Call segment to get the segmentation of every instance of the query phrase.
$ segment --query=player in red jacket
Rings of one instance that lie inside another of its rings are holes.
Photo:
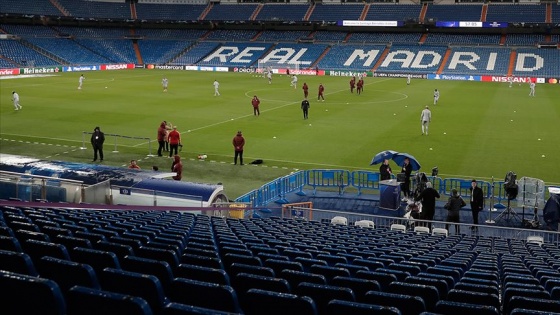
[[[349,83],[350,85],[350,90],[352,94],[353,92],[355,87],[356,81],[355,77],[352,77],[352,78]]]
[[[172,172],[175,172],[176,174],[177,175],[171,177],[175,180],[179,180],[180,181],[182,177],[182,174],[183,166],[179,155],[175,155],[174,158],[171,168]]]
[[[241,131],[238,131],[235,137],[233,138],[232,143],[234,147],[235,154],[234,159],[234,164],[238,164],[237,163],[238,156],[240,159],[240,165],[244,165],[243,160],[243,149],[245,144],[245,140],[243,136]]]
[[[253,107],[254,115],[256,116],[260,116],[260,111],[259,109],[260,101],[256,95],[255,94],[251,102]]]
[[[307,98],[308,96],[308,89],[309,89],[307,84],[305,83],[304,83],[302,88],[304,93],[304,97]]]
[[[363,83],[364,85],[363,79],[360,78],[357,84],[357,90],[356,88],[357,94],[361,94],[361,93],[363,90]]]
[[[168,141],[170,146],[169,157],[173,156],[173,151],[175,152],[174,154],[177,155],[178,153],[178,148],[181,143],[181,136],[179,132],[178,133],[177,128],[178,127],[174,126],[172,131],[168,134]]]
[[[320,86],[319,84],[318,93],[318,100],[320,100],[324,101],[324,87],[321,82]]]

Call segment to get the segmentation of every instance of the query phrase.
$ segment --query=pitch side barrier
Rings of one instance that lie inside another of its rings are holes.
[[[124,139],[139,140],[143,141],[140,143],[147,143],[148,145],[148,154],[147,156],[153,157],[152,150],[152,145],[151,147],[152,140],[149,138],[145,137],[125,136],[127,135],[111,134],[105,133],[106,138],[108,137],[112,137],[114,138],[113,153],[118,153],[118,139]],[[83,131],[82,134],[82,145],[80,148],[81,150],[85,150],[87,149],[86,144],[86,135],[90,135],[94,133],[90,132]]]
[[[287,203],[286,196],[291,193],[296,193],[299,195],[305,195],[305,189],[312,189],[314,195],[318,189],[324,190],[336,191],[341,195],[346,193],[347,188],[354,188],[357,192],[358,196],[366,192],[374,194],[379,194],[379,182],[380,176],[379,172],[365,171],[355,171],[324,169],[299,171],[274,180],[265,184],[259,188],[237,198],[236,201],[248,203],[253,207],[264,207],[272,202],[281,203]],[[456,189],[462,197],[470,198],[471,179],[465,179],[453,178],[443,179],[435,176],[425,177],[441,195],[450,196],[453,189]],[[507,202],[508,199],[505,190],[503,181],[491,181],[477,180],[478,184],[483,190],[487,206],[491,200],[494,195],[494,203],[497,204]],[[414,176],[412,179],[412,189],[418,184]]]

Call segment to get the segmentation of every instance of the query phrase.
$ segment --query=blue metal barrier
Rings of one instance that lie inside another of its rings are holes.
[[[378,190],[379,188],[380,172],[362,171],[355,171],[351,173],[351,185],[358,190],[358,195],[362,194],[362,189]]]
[[[346,187],[350,185],[350,172],[345,170],[308,170],[306,178],[307,180],[307,185],[313,187],[313,193],[316,194],[317,187],[339,187],[339,194],[343,194]]]

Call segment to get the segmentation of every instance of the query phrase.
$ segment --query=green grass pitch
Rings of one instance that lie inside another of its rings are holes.
[[[184,180],[209,183],[223,183],[229,197],[234,198],[296,169],[337,169],[378,171],[378,167],[369,165],[372,157],[380,151],[390,149],[411,154],[419,160],[425,173],[430,174],[432,167],[438,166],[441,178],[458,177],[502,180],[508,171],[516,171],[518,178],[526,176],[544,180],[547,185],[557,185],[560,181],[560,86],[543,84],[536,87],[536,97],[530,97],[528,84],[515,85],[510,89],[506,83],[413,80],[407,87],[405,79],[367,77],[362,95],[349,94],[349,77],[300,76],[297,89],[290,88],[290,77],[275,75],[270,86],[266,79],[245,73],[229,73],[143,70],[84,72],[86,79],[82,90],[77,90],[79,73],[60,73],[55,76],[1,80],[0,152],[41,158],[91,163],[92,150],[86,135],[86,151],[81,149],[84,130],[90,132],[99,125],[104,133],[153,138],[152,155],[157,151],[156,132],[160,122],[167,120],[178,126],[184,146],[181,154],[185,161]],[[113,153],[115,138],[108,136],[105,145],[105,164],[125,167],[131,159],[137,159],[143,170],[157,164],[161,170],[169,170],[171,163],[169,158],[148,157],[148,146],[145,140],[117,139],[117,153]],[[231,142],[237,130],[242,130],[246,139],[245,164],[257,159],[265,160],[263,165],[232,166],[233,150]],[[432,118],[428,136],[421,136],[420,114],[425,105],[431,106]],[[304,120],[300,106],[303,96],[301,86],[305,81],[310,86],[310,105],[309,120]],[[254,94],[261,99],[261,116],[254,117],[250,101]],[[22,111],[15,111],[10,99],[13,89],[20,94]],[[320,82],[325,86],[325,102],[317,102],[317,88]],[[215,97],[212,84],[215,78],[220,82],[220,96]],[[169,80],[169,92],[162,92],[161,80],[165,75]],[[436,87],[441,93],[439,103],[433,106],[433,91]],[[208,159],[204,162],[196,160],[197,154],[208,154]],[[398,171],[399,167],[391,163],[393,170]]]

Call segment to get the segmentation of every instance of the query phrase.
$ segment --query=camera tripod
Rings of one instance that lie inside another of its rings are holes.
[[[520,222],[522,222],[521,219],[517,213],[511,208],[510,203],[511,199],[509,197],[508,199],[507,205],[506,209],[495,218],[495,222],[497,222],[502,219],[505,219],[506,222],[508,222],[512,219],[516,219]]]

